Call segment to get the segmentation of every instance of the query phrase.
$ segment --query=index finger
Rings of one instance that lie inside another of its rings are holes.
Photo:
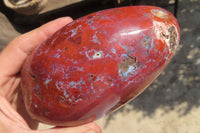
[[[65,18],[60,18],[50,22],[34,30],[24,34],[16,38],[12,41],[9,44],[2,52],[0,55],[0,76],[9,76],[14,75],[19,72],[26,58],[32,51],[35,47],[39,45],[55,32],[62,27],[67,24],[71,22],[73,20],[69,17],[63,17]]]

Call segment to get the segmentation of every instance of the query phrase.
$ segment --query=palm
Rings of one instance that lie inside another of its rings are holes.
[[[38,124],[39,123],[32,119],[31,118],[26,111],[21,93],[20,88],[18,87],[20,80],[19,76],[15,75],[16,76],[12,76],[3,78],[0,79],[1,92],[5,92],[3,93],[5,94],[1,93],[0,99],[1,103],[0,112],[3,116],[1,116],[0,123],[4,123],[5,126],[1,126],[4,127],[8,127],[12,125],[12,128],[5,129],[8,131],[13,129],[13,125],[15,128],[16,129],[27,130],[27,129],[31,130],[31,128],[34,129],[36,129]],[[0,129],[0,133],[2,129]],[[11,130],[10,132],[12,132]],[[3,81],[5,82],[2,82]],[[7,89],[8,88],[10,89]]]
[[[8,126],[12,123],[12,125],[19,125],[24,128],[31,129],[29,128],[35,129],[37,128],[38,122],[37,122],[32,119],[31,118],[26,111],[23,100],[20,87],[20,74],[21,68],[26,58],[31,52],[35,47],[39,45],[50,36],[57,30],[66,24],[72,21],[69,17],[64,19],[59,19],[49,23],[41,27],[14,39],[2,52],[0,55],[0,63],[1,61],[0,68],[0,98],[1,98],[0,102],[4,102],[2,103],[4,104],[0,103],[0,113],[6,114],[7,117],[10,118],[8,123],[7,121]],[[0,120],[4,120],[5,122],[5,119],[0,119]],[[8,112],[12,112],[13,113],[8,113]],[[27,44],[32,44],[30,45]],[[6,105],[4,106],[1,105]]]
[[[10,90],[9,91],[13,93],[10,93],[9,97],[6,97],[10,100],[8,102],[10,103],[14,111],[15,111],[23,117],[25,123],[26,121],[28,125],[24,125],[28,128],[35,129],[37,129],[38,125],[38,121],[33,120],[29,115],[25,108],[25,104],[24,103],[22,94],[20,86],[20,75],[15,75],[11,77],[10,76],[10,80],[8,77],[8,80],[13,81],[10,85],[8,83],[8,86],[10,86]]]
[[[49,129],[41,131],[35,131],[31,130],[37,128],[38,122],[32,119],[31,118],[26,111],[20,87],[20,79],[21,81],[20,74],[21,68],[26,58],[36,46],[40,45],[44,41],[50,36],[57,30],[73,20],[70,17],[58,19],[30,32],[18,37],[11,42],[0,54],[0,133],[4,132],[13,133],[17,132],[24,133],[40,132],[43,133],[56,133],[54,132],[67,133],[82,133],[92,131],[96,131],[99,133],[101,132],[100,128],[96,124],[92,123],[86,124],[81,126],[66,128],[59,128]]]

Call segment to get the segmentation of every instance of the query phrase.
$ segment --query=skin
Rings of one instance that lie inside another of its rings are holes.
[[[39,45],[44,41],[56,31],[68,23],[69,23],[73,20],[69,17],[63,17],[65,18],[60,18],[50,22],[34,30],[19,36],[9,43],[7,47],[0,53],[0,132],[14,133],[17,131],[20,133],[102,133],[100,128],[96,123],[91,123],[75,127],[56,127],[51,129],[41,130],[35,130],[38,126],[38,122],[32,119],[31,118],[26,111],[19,86],[20,82],[20,74],[21,68],[26,58],[32,51],[35,47]]]

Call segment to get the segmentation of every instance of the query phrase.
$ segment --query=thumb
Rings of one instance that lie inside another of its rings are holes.
[[[61,127],[57,128],[54,128],[45,130],[41,130],[38,132],[36,133],[102,133],[101,129],[97,124],[93,123],[88,123],[90,124],[87,124],[75,127],[68,127],[62,128],[64,127],[60,128]]]

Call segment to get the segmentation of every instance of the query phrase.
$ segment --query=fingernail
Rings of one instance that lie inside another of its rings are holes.
[[[101,133],[101,129],[98,125],[94,123],[91,123],[86,126],[91,130],[87,130],[89,131],[85,133]]]
[[[85,133],[97,133],[97,132],[93,130],[90,130]]]

